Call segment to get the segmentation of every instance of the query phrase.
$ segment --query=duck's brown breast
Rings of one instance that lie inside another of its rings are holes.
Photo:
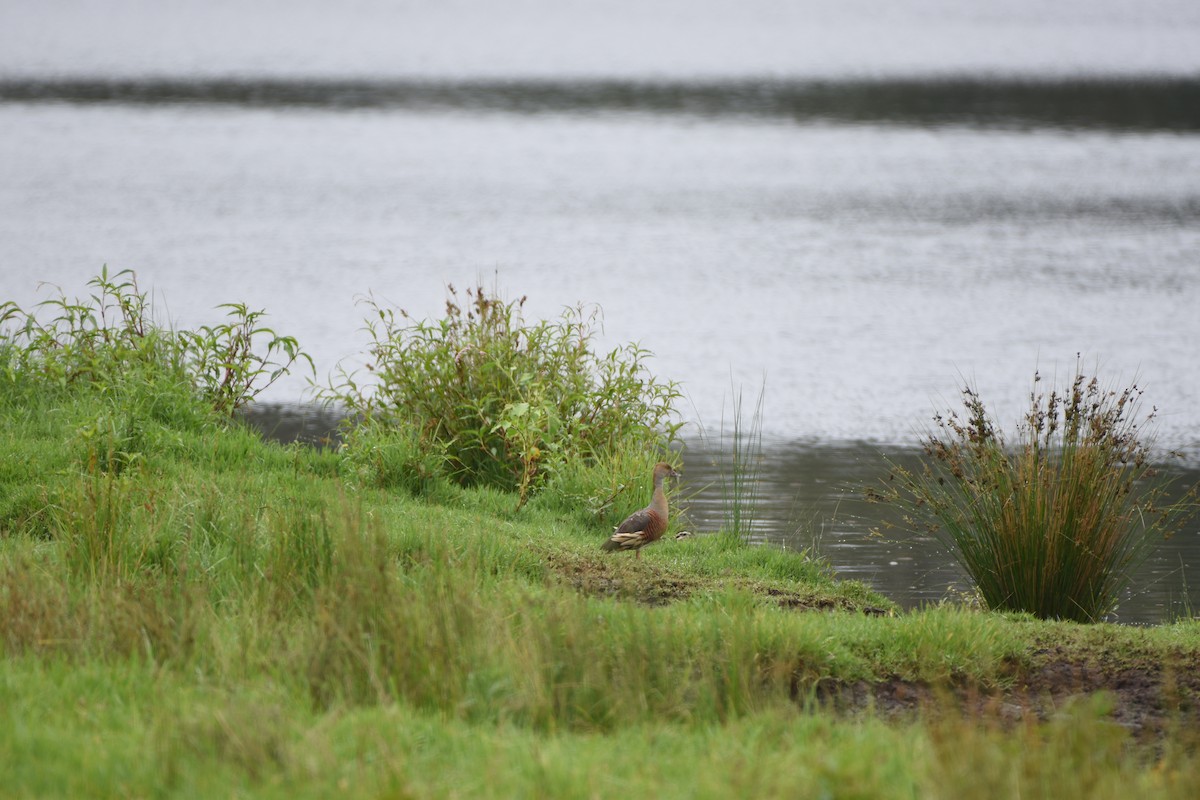
[[[644,528],[647,540],[651,541],[659,539],[666,532],[667,526],[667,520],[664,515],[660,515],[655,509],[649,509],[647,516],[647,522]]]

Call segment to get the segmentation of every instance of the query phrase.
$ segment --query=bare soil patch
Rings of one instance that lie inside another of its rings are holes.
[[[948,706],[964,713],[986,717],[1006,724],[1048,719],[1073,701],[1104,691],[1112,700],[1111,718],[1139,738],[1159,736],[1180,723],[1192,728],[1200,724],[1200,675],[1191,659],[1180,654],[1165,664],[1143,660],[1131,664],[1124,655],[1093,650],[1083,654],[1057,645],[1034,650],[1028,664],[1012,664],[1002,678],[1002,688],[986,688],[965,680],[951,681],[948,687],[894,677],[879,681],[825,682],[818,685],[815,698],[823,706],[847,713],[871,711],[893,719],[940,711]]]
[[[802,611],[852,610],[872,615],[887,615],[888,609],[865,605],[843,597],[783,588],[752,581],[725,578],[714,580],[667,574],[657,567],[648,565],[627,554],[594,557],[553,553],[548,555],[548,563],[557,579],[587,595],[618,598],[655,606],[686,599],[697,592],[717,585],[737,587],[766,598],[784,609]]]

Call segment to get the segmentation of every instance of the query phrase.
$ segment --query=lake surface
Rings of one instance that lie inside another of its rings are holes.
[[[1046,377],[1069,378],[1077,360],[1115,385],[1136,380],[1157,412],[1160,443],[1200,458],[1200,47],[1200,3],[1002,2],[972,6],[940,0],[891,3],[817,2],[511,3],[281,3],[24,3],[0,1],[0,298],[27,306],[51,295],[43,281],[80,296],[101,266],[134,269],[166,319],[181,327],[216,322],[223,301],[267,309],[268,325],[299,338],[325,380],[338,363],[354,369],[366,347],[358,298],[369,292],[420,317],[440,316],[446,284],[494,286],[541,318],[583,301],[603,308],[603,344],[637,341],[655,353],[654,372],[684,385],[686,418],[715,430],[737,391],[753,396],[764,383],[770,506],[762,538],[807,547],[794,515],[822,518],[820,549],[843,573],[866,577],[906,604],[940,597],[954,574],[931,562],[902,571],[906,550],[883,549],[859,535],[850,487],[875,480],[878,450],[911,448],[934,413],[955,405],[963,381],[973,382],[1003,422],[1016,421],[1036,368]],[[1200,532],[1191,531],[1148,584],[1162,589],[1135,618],[1152,620],[1199,580],[1177,565],[1200,562]],[[268,402],[300,401],[308,383],[296,375],[263,394]],[[705,499],[696,499],[697,519],[711,527]]]

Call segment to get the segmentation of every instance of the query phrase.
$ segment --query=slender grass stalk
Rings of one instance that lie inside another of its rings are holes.
[[[718,461],[722,502],[723,533],[745,544],[751,541],[758,516],[758,506],[761,490],[759,484],[762,461],[762,419],[765,394],[765,377],[749,418],[744,415],[743,395],[740,387],[732,389],[732,430],[726,431],[726,417],[722,412]]]

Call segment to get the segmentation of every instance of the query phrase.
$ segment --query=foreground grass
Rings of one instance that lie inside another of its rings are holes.
[[[268,680],[226,688],[206,686],[182,674],[132,662],[78,667],[20,659],[6,662],[0,672],[0,698],[9,718],[0,733],[8,796],[196,796],[325,797],[337,795],[394,797],[801,796],[856,797],[1126,797],[1137,791],[1156,797],[1194,797],[1200,783],[1194,752],[1174,739],[1153,759],[1130,747],[1126,732],[1106,719],[1103,701],[1076,703],[1048,723],[1005,728],[993,723],[957,719],[889,724],[873,716],[847,721],[826,713],[776,708],[718,725],[648,722],[625,726],[617,736],[575,731],[540,731],[513,724],[478,724],[397,704],[321,711]]]
[[[552,796],[1115,797],[1137,792],[1194,798],[1200,783],[1188,667],[1200,654],[1200,625],[1190,622],[1148,630],[1049,623],[947,607],[904,615],[860,584],[835,581],[820,565],[794,553],[742,547],[731,536],[661,542],[637,561],[599,553],[606,529],[551,502],[532,502],[517,512],[511,494],[442,485],[425,500],[375,488],[355,478],[338,454],[264,444],[245,430],[119,414],[100,397],[51,404],[0,401],[0,762],[5,765],[4,793],[13,796]],[[1103,675],[1149,674],[1159,669],[1161,726],[1123,727]],[[906,692],[918,701],[887,706]]]

